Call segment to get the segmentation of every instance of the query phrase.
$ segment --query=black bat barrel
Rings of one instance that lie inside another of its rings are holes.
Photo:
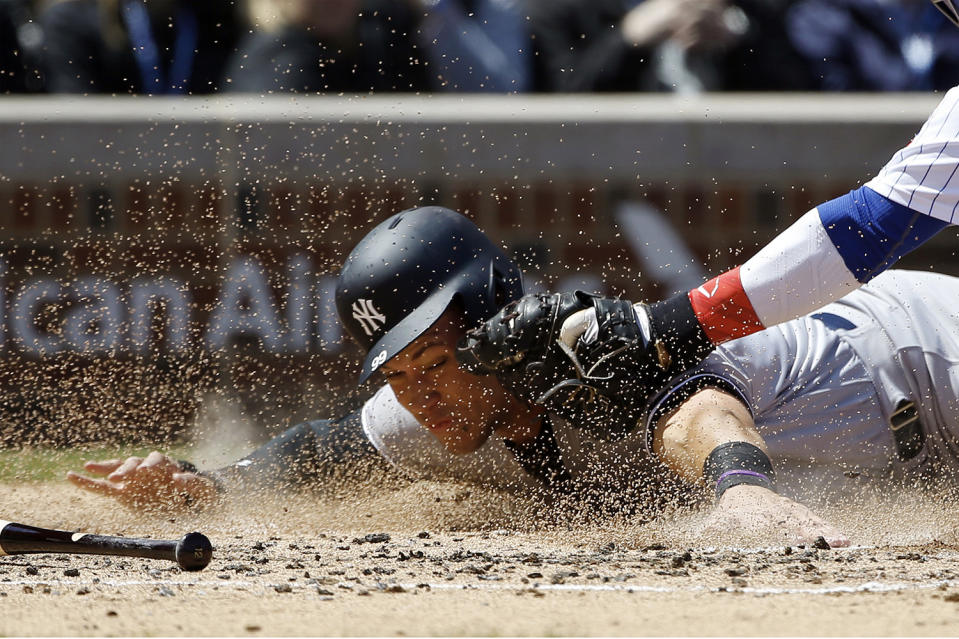
[[[126,556],[175,561],[185,570],[191,571],[202,570],[212,559],[212,546],[207,537],[197,532],[189,533],[178,541],[118,537],[47,529],[10,522],[0,522],[4,526],[0,530],[0,553],[9,555],[47,553],[83,554]]]

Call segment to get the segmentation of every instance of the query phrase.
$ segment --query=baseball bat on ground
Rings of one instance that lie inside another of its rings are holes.
[[[178,541],[118,537],[48,529],[0,520],[0,555],[12,555],[46,553],[128,556],[175,561],[184,571],[199,571],[208,565],[212,557],[212,545],[206,536],[198,532],[191,532]]]

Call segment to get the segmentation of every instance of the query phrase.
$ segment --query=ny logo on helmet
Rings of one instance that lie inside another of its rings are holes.
[[[371,300],[364,299],[360,299],[352,304],[353,315],[354,319],[358,321],[363,329],[366,335],[370,336],[386,322],[386,318],[375,308]]]

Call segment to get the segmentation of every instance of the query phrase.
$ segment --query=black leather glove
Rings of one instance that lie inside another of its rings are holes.
[[[457,356],[461,366],[477,374],[495,374],[509,391],[529,403],[539,404],[602,439],[613,440],[622,438],[634,429],[644,414],[647,402],[671,377],[669,356],[657,341],[648,322],[636,313],[647,313],[644,305],[635,306],[627,301],[602,297],[578,291],[574,293],[528,295],[506,306],[495,316],[469,332],[459,345]],[[589,315],[572,316],[581,311],[595,313],[592,327],[571,338],[561,339],[564,324],[590,325]]]

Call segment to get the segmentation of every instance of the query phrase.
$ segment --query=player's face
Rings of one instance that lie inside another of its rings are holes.
[[[381,367],[399,402],[451,452],[457,454],[473,452],[485,443],[495,429],[503,427],[513,414],[525,412],[517,400],[503,388],[495,376],[476,376],[460,369],[455,358],[455,347],[464,332],[458,324],[456,311],[448,311],[430,329]]]

